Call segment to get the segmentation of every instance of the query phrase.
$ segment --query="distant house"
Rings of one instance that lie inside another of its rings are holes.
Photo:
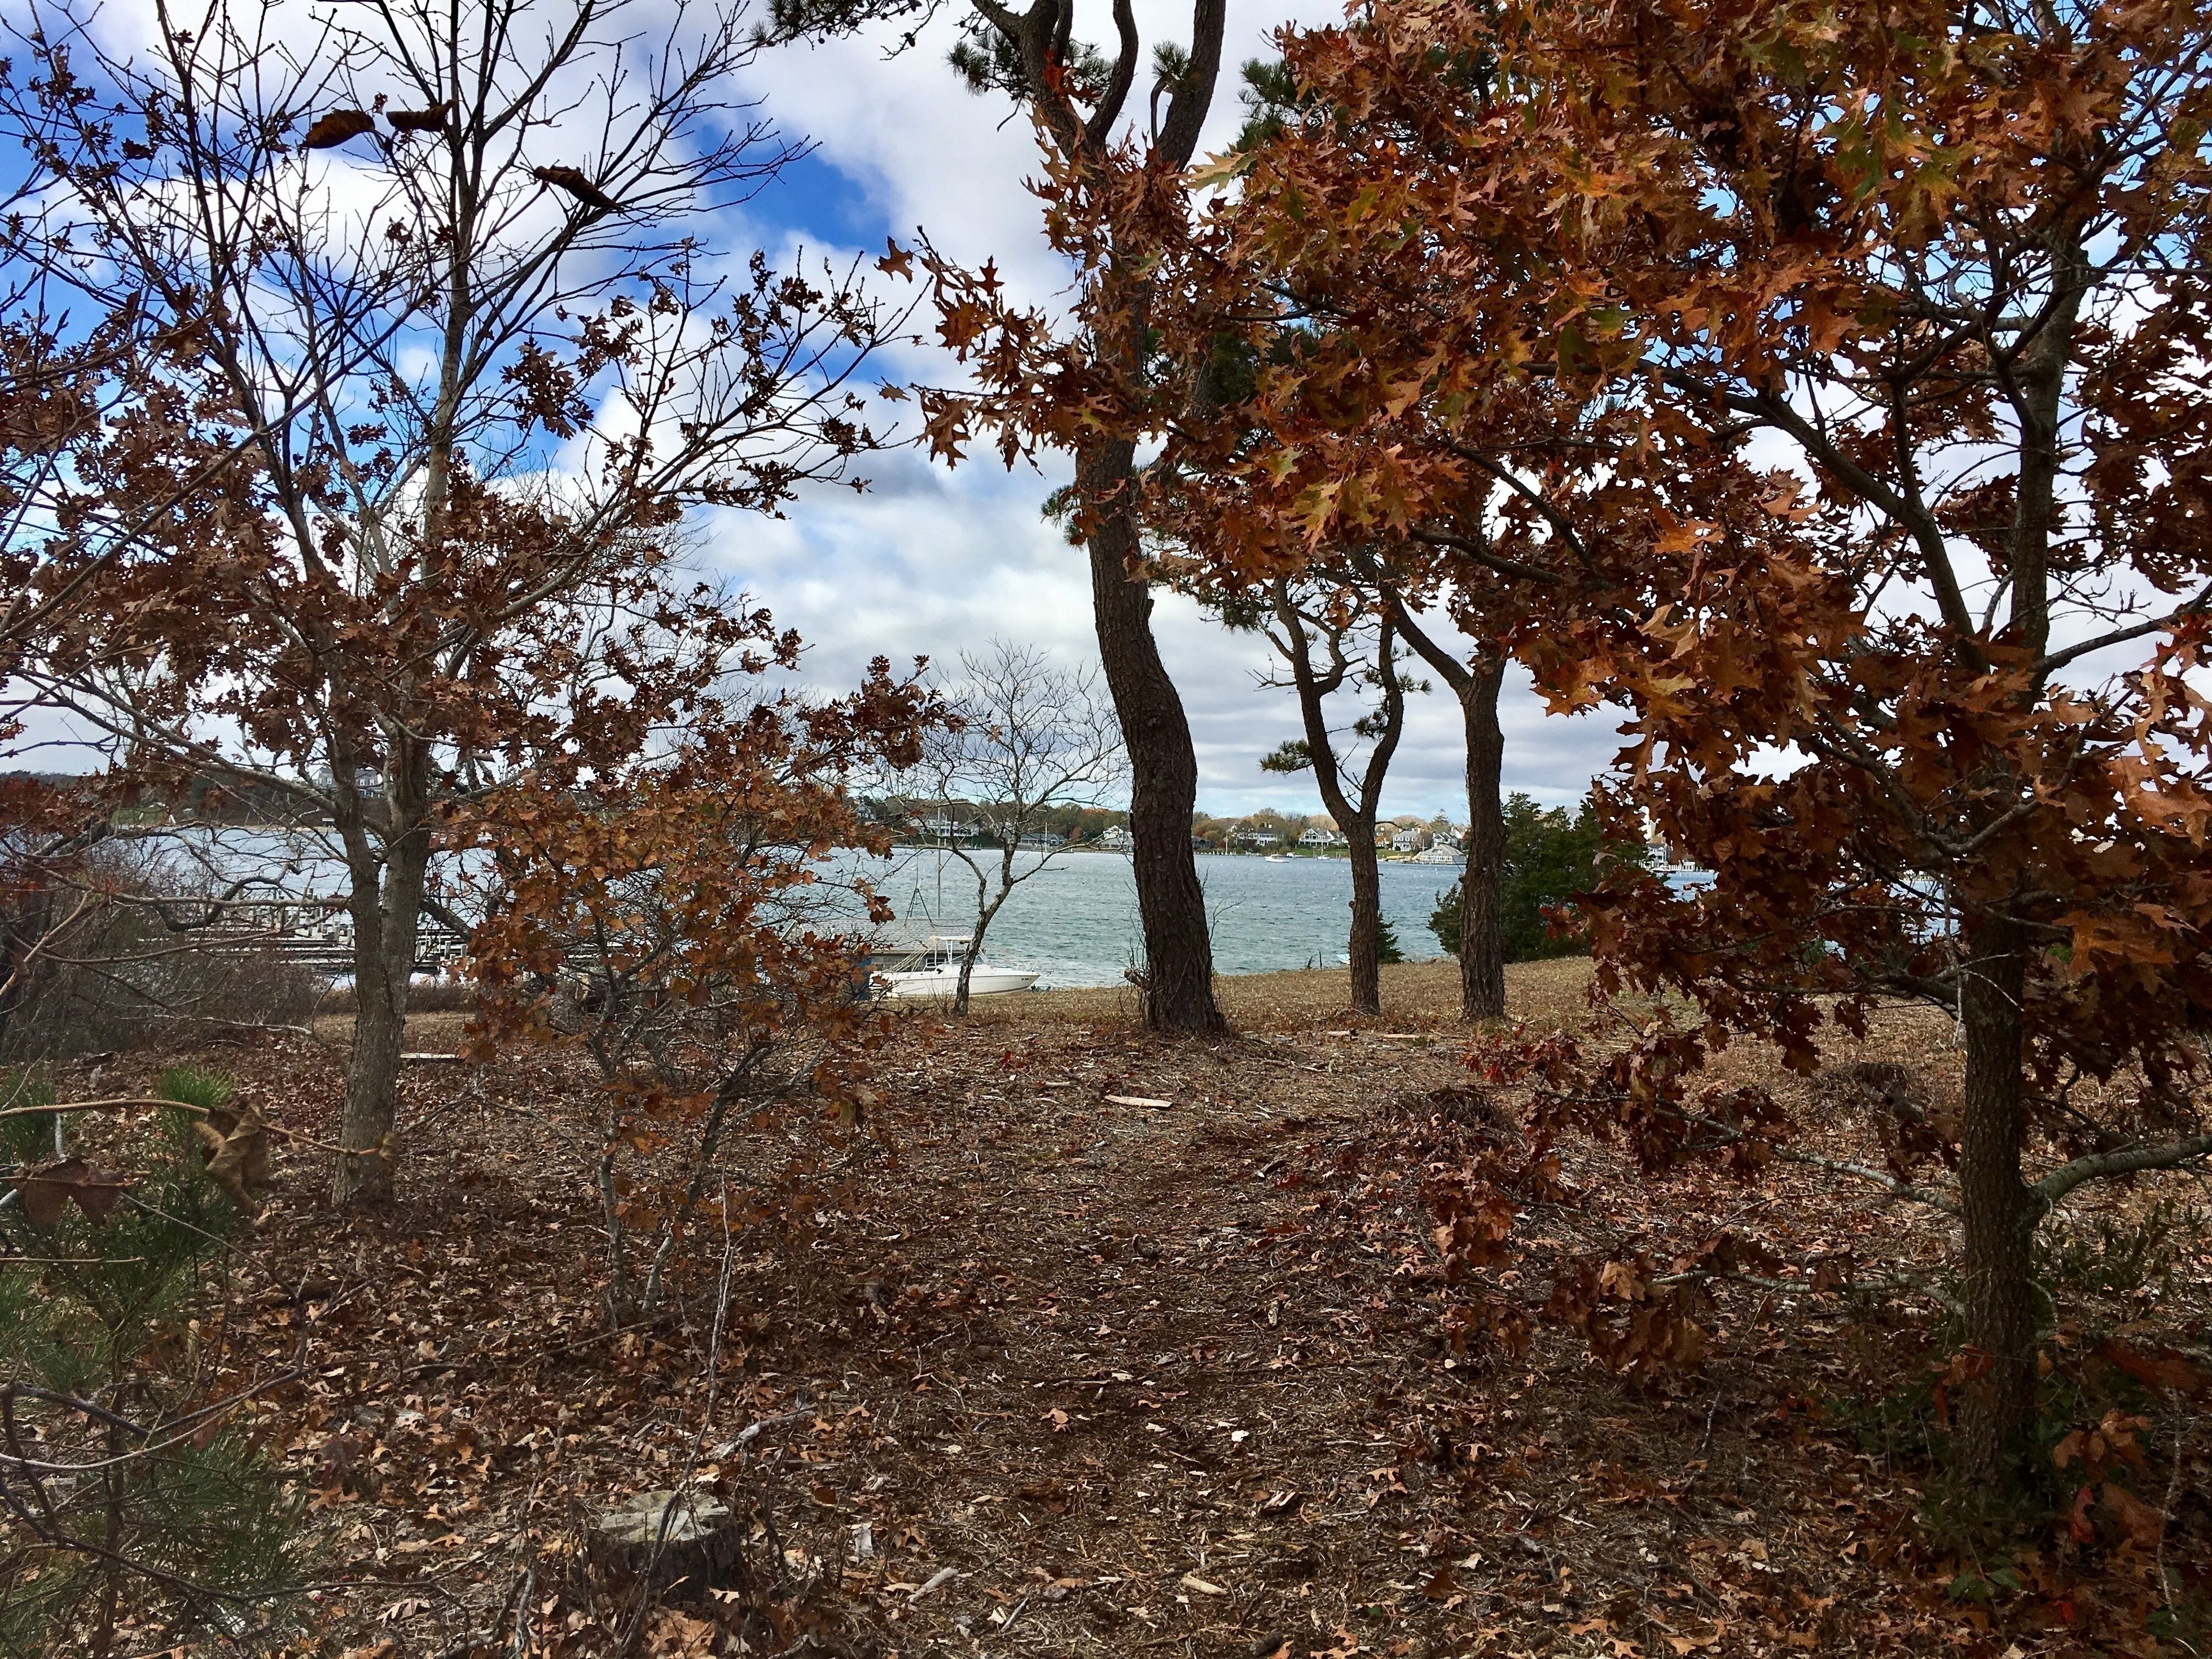
[[[1300,846],[1313,848],[1325,848],[1339,844],[1342,839],[1335,831],[1316,826],[1305,830],[1297,839]]]
[[[1280,837],[1272,832],[1253,830],[1242,830],[1237,831],[1234,838],[1237,844],[1257,848],[1271,848],[1279,844]]]
[[[1394,850],[1402,853],[1419,853],[1430,843],[1430,833],[1425,829],[1417,826],[1401,830],[1393,835],[1390,844]]]
[[[1133,836],[1125,826],[1113,824],[1101,833],[1097,843],[1102,849],[1115,852],[1128,852],[1133,846]]]

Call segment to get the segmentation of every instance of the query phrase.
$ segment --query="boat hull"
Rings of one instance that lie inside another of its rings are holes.
[[[957,966],[875,975],[885,996],[892,998],[950,998],[957,994],[959,975]],[[1029,988],[1039,976],[1036,972],[978,966],[971,976],[969,994],[971,997],[1009,993]]]

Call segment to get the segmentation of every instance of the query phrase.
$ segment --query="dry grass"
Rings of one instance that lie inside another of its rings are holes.
[[[1385,966],[1381,971],[1382,1012],[1379,1020],[1351,1012],[1343,969],[1312,969],[1222,977],[1217,981],[1217,1000],[1232,1030],[1292,1031],[1333,1028],[1437,1030],[1459,1024],[1460,971],[1456,961],[1441,959]],[[1137,993],[1130,987],[1003,995],[976,1000],[972,1012],[978,1021],[1031,1027],[1066,1023],[1134,1025],[1138,1014]],[[1564,1024],[1581,1011],[1591,974],[1587,958],[1566,958],[1511,965],[1507,972],[1509,1018],[1543,1024]]]
[[[1457,963],[1443,960],[1385,966],[1382,970],[1382,1014],[1377,1018],[1352,1012],[1344,970],[1296,970],[1262,975],[1222,976],[1217,981],[1217,1000],[1233,1031],[1402,1030],[1440,1035],[1459,1028],[1460,983]],[[978,1028],[1037,1030],[1068,1025],[1135,1031],[1139,1011],[1133,986],[1005,994],[977,999],[969,1018]],[[1507,969],[1508,1018],[1540,1026],[1565,1026],[1583,1013],[1592,968],[1585,957],[1512,964]],[[407,1043],[411,1052],[458,1051],[469,1016],[465,1010],[417,1008],[409,1015]],[[328,1010],[314,1022],[317,1038],[342,1045],[350,1036],[350,1014]],[[923,1024],[945,1018],[943,1006],[918,1001],[900,1009]]]

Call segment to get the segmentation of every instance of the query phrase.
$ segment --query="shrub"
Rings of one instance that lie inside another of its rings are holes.
[[[2170,1198],[2161,1198],[2136,1215],[2094,1214],[2069,1218],[2040,1231],[2035,1242],[2038,1279],[2084,1293],[2126,1299],[2161,1296],[2172,1290],[2176,1269],[2203,1249],[2211,1230],[2203,1213]]]
[[[1401,963],[1407,960],[1392,924],[1387,919],[1378,922],[1378,962],[1383,964]]]
[[[192,910],[196,885],[143,857],[88,859],[70,887],[15,894],[0,923],[19,981],[0,1008],[0,1060],[19,1065],[84,1054],[137,1048],[242,1028],[301,1024],[312,1013],[327,988],[319,975],[272,947],[206,945],[169,925],[169,917]]]

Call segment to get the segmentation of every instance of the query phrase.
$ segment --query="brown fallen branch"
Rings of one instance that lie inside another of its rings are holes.
[[[40,1114],[138,1107],[161,1107],[204,1117],[209,1115],[209,1109],[191,1103],[151,1097],[116,1097],[82,1101],[59,1102],[48,1105],[20,1107],[0,1109],[0,1119],[34,1115]],[[347,1150],[266,1120],[258,1120],[262,1128],[298,1145],[336,1153]],[[425,1056],[405,1056],[402,1058],[422,1058]]]
[[[193,1437],[208,1421],[234,1413],[244,1403],[307,1376],[304,1362],[163,1424],[152,1426],[138,1425],[83,1398],[17,1383],[0,1384],[0,1419],[11,1418],[14,1401],[26,1397],[61,1407],[121,1428],[142,1439],[139,1447],[101,1458],[73,1463],[52,1462],[24,1455],[16,1438],[10,1438],[9,1450],[0,1451],[0,1464],[35,1474],[78,1478],[163,1452]]]
[[[167,1106],[185,1110],[201,1109],[180,1103],[156,1097],[116,1097],[35,1106],[26,1106],[0,1109],[0,1120],[52,1113],[112,1109],[137,1106]]]

